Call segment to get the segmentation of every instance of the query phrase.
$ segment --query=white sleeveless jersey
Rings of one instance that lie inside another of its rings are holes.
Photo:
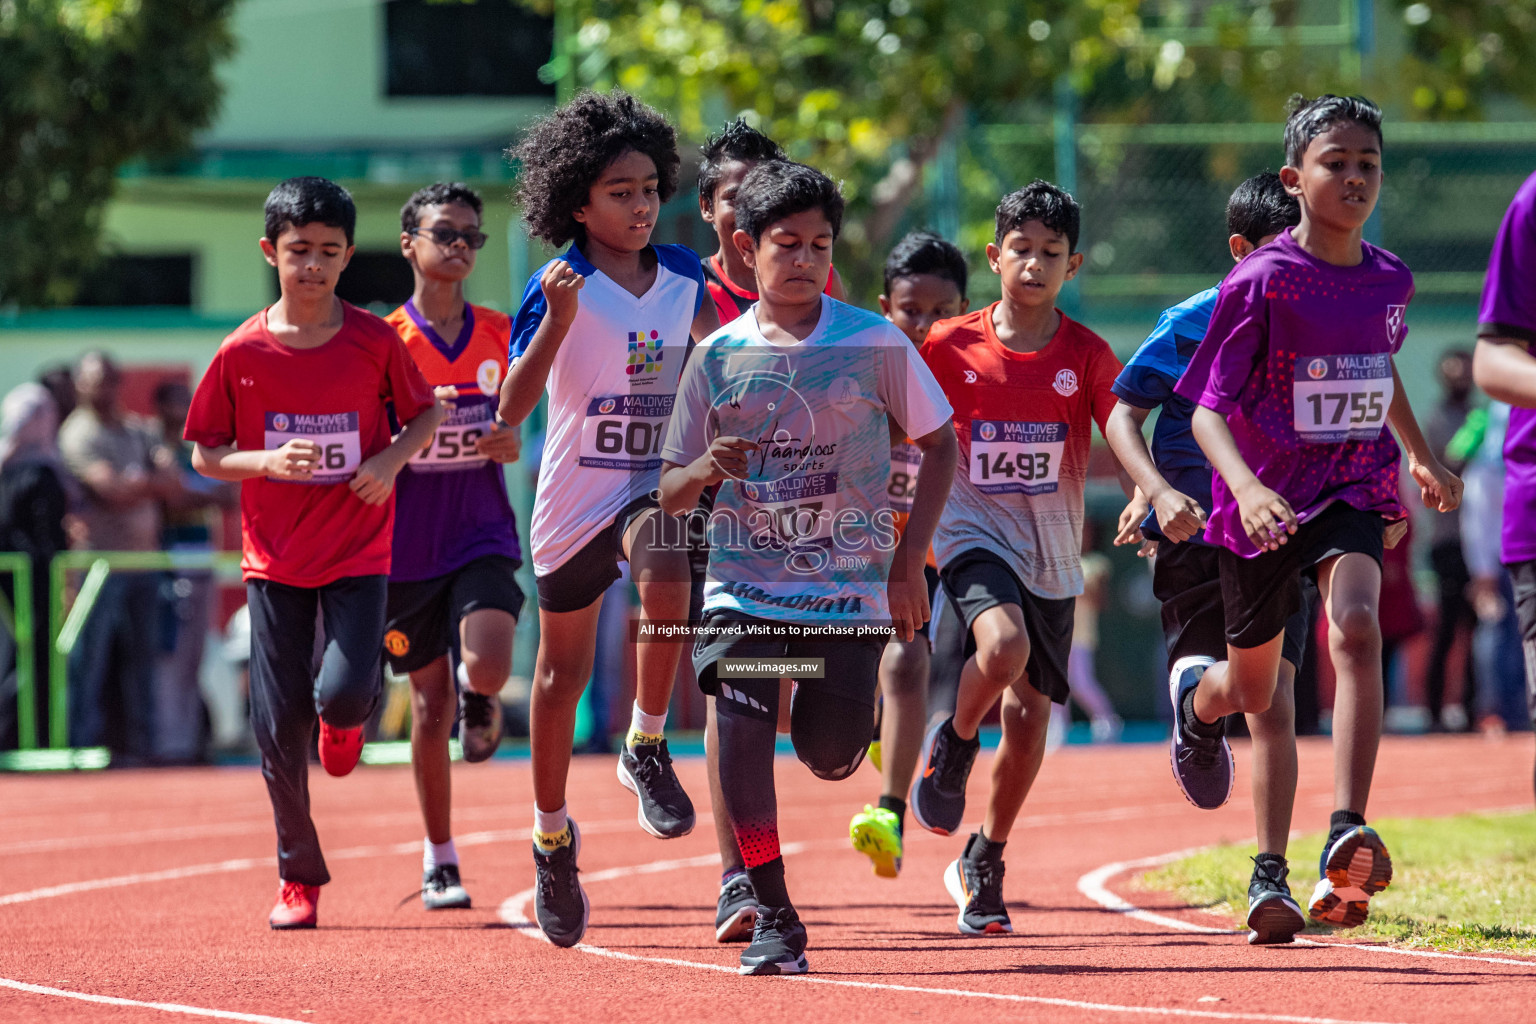
[[[585,278],[575,319],[551,366],[547,382],[548,419],[530,530],[535,575],[548,575],[610,525],[625,505],[658,489],[661,451],[694,318],[707,295],[698,254],[681,245],[653,245],[658,261],[656,280],[643,296],[635,296],[592,266],[574,245],[560,257]],[[548,263],[531,276],[513,324],[509,367],[525,352],[548,308],[539,283]]]

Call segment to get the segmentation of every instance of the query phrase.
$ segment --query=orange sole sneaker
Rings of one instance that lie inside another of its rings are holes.
[[[341,777],[349,774],[358,763],[364,744],[364,732],[361,726],[349,729],[334,728],[322,721],[320,727],[319,752],[320,761],[326,772],[332,776]]]

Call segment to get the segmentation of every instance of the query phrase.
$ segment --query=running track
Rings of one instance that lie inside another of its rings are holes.
[[[1185,848],[1252,836],[1246,750],[1239,748],[1238,796],[1221,812],[1198,813],[1173,788],[1163,747],[1069,748],[1051,756],[1009,846],[1007,883],[1017,935],[993,940],[961,939],[940,876],[961,842],[913,831],[900,880],[877,880],[844,839],[848,815],[877,793],[878,778],[868,766],[843,784],[818,783],[794,760],[779,760],[778,779],[791,887],[811,935],[809,978],[746,979],[734,975],[737,950],[711,941],[718,870],[706,817],[691,837],[665,844],[637,830],[633,799],[614,780],[612,758],[579,758],[572,772],[572,806],[584,829],[583,878],[594,908],[585,948],[557,951],[526,926],[532,876],[526,829],[531,797],[527,762],[508,760],[455,768],[458,845],[476,910],[427,914],[410,895],[419,879],[421,829],[406,769],[367,767],[340,781],[311,770],[314,809],[335,878],[322,899],[319,931],[272,934],[264,921],[276,889],[271,823],[259,773],[249,768],[0,778],[0,1021],[193,1021],[412,1022],[749,1020],[879,1022],[988,1019],[1082,1023],[1175,1020],[1396,1022],[1527,1021],[1536,1003],[1536,958],[1428,956],[1348,944],[1253,950],[1241,936],[1211,931],[1212,917],[1128,886],[1137,862]],[[1530,807],[1531,738],[1491,741],[1475,737],[1387,740],[1371,809],[1377,817]],[[1298,827],[1320,830],[1330,809],[1327,741],[1303,741]],[[680,773],[695,795],[705,794],[701,760],[680,761]],[[971,811],[977,813],[989,770],[982,762],[973,776]],[[1301,872],[1316,851],[1292,850]]]

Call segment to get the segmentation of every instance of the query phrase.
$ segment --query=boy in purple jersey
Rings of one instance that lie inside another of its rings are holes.
[[[1490,258],[1479,315],[1478,339],[1474,356],[1474,379],[1492,398],[1512,405],[1504,444],[1505,482],[1502,534],[1502,558],[1512,577],[1526,669],[1528,712],[1536,724],[1536,358],[1531,351],[1536,342],[1536,177],[1533,173],[1518,190],[1503,219]]]
[[[1419,429],[1392,361],[1406,334],[1404,312],[1414,290],[1411,272],[1396,256],[1362,241],[1362,229],[1378,198],[1381,176],[1381,112],[1367,100],[1328,95],[1296,104],[1286,126],[1283,184],[1301,205],[1300,223],[1245,259],[1223,282],[1207,332],[1175,392],[1197,404],[1191,428],[1216,473],[1206,539],[1218,545],[1228,659],[1211,666],[1191,664],[1169,680],[1176,722],[1170,752],[1177,782],[1197,804],[1214,792],[1229,792],[1233,762],[1222,731],[1226,714],[1263,712],[1272,704],[1286,620],[1300,607],[1302,574],[1315,575],[1328,622],[1329,650],[1339,678],[1335,711],[1335,806],[1309,910],[1312,918],[1351,928],[1365,920],[1368,898],[1391,882],[1392,868],[1386,848],[1364,817],[1381,729],[1383,689],[1378,609],[1385,525],[1408,514],[1398,499],[1400,452],[1383,428],[1388,421],[1408,450],[1409,466],[1426,506],[1448,512],[1460,502],[1461,482],[1440,464]]]

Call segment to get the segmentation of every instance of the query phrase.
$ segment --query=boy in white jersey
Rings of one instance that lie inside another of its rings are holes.
[[[889,622],[899,640],[910,641],[929,611],[922,564],[955,468],[956,448],[948,404],[903,335],[883,319],[821,295],[844,203],[834,184],[817,170],[784,161],[768,161],[748,172],[737,195],[735,243],[760,286],[754,307],[701,344],[688,364],[663,450],[662,507],[679,515],[694,508],[704,488],[722,483],[709,524],[710,555],[702,632],[693,657],[701,687],[713,696],[722,795],[758,904],[753,940],[740,959],[744,974],[803,973],[806,934],[788,897],[778,837],[772,763],[782,674],[797,676],[790,714],[792,743],[816,776],[835,781],[851,776],[867,749],[880,656]],[[901,541],[887,495],[890,452],[888,416],[915,441],[927,460]],[[816,666],[784,672],[761,661],[787,659]],[[756,665],[746,677],[733,670],[736,658]]]
[[[585,94],[535,123],[513,153],[523,168],[517,193],[531,234],[556,246],[575,244],[532,276],[513,324],[508,374],[501,390],[499,413],[510,425],[522,423],[548,389],[548,424],[530,532],[539,603],[540,642],[529,714],[535,797],[534,857],[539,878],[534,910],[541,929],[557,946],[575,945],[585,931],[588,903],[577,879],[579,832],[567,816],[565,796],[577,704],[592,670],[601,597],[627,559],[640,596],[643,622],[684,622],[689,612],[689,574],[680,521],[662,515],[656,502],[661,446],[689,336],[701,339],[719,327],[695,253],[682,246],[649,244],[660,206],[675,191],[679,164],[673,128],[658,113],[617,90],[612,95]],[[637,691],[632,724],[617,767],[620,781],[638,795],[641,827],[662,839],[686,835],[695,822],[693,806],[677,781],[662,733],[682,644],[648,642],[637,647]]]

